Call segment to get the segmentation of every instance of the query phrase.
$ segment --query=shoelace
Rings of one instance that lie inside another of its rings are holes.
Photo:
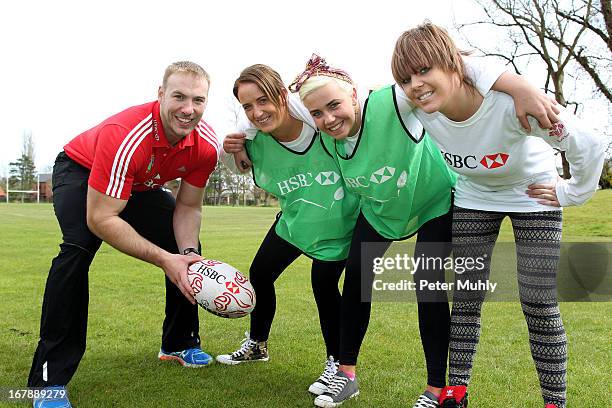
[[[338,369],[339,362],[334,361],[333,356],[330,356],[326,362],[325,368],[322,377],[328,384],[332,381]]]
[[[256,344],[256,341],[251,339],[248,332],[245,332],[245,337],[242,341],[240,349],[232,353],[232,357],[239,357],[243,355],[249,350]]]
[[[342,390],[346,385],[349,380],[349,379],[344,377],[334,376],[328,388],[328,393],[332,395],[333,396],[337,396]]]
[[[434,401],[433,401],[424,395],[420,395],[413,408],[438,408],[439,404]]]

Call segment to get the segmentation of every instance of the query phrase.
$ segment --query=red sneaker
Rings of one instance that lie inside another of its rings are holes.
[[[549,403],[550,404],[546,404],[545,407],[546,408],[558,408],[557,405]]]
[[[467,408],[468,404],[468,395],[466,386],[445,386],[442,390],[439,400],[440,408]]]

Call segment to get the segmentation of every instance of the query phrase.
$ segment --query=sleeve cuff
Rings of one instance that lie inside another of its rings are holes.
[[[555,188],[558,203],[559,202],[560,207],[564,207],[572,205],[569,201],[566,194],[565,189],[567,185],[567,183],[563,180],[559,180],[556,185]]]

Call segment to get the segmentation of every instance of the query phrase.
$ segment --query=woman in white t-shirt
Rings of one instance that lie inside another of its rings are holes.
[[[601,139],[581,125],[578,120],[566,111],[561,111],[560,120],[551,130],[540,129],[533,120],[530,132],[526,132],[518,122],[512,99],[504,94],[492,91],[482,95],[465,74],[462,55],[444,29],[427,22],[402,34],[396,43],[392,64],[393,76],[415,107],[414,113],[441,150],[448,164],[458,174],[453,215],[453,251],[455,257],[486,257],[485,266],[483,270],[474,269],[457,276],[457,281],[488,280],[491,255],[503,220],[507,215],[512,223],[517,248],[519,296],[528,327],[532,354],[538,374],[546,408],[564,408],[566,401],[566,374],[567,356],[566,337],[557,302],[555,284],[562,228],[562,210],[558,207],[583,204],[596,190],[604,155]],[[443,391],[440,401],[441,407],[462,407],[467,405],[467,388],[480,331],[480,312],[486,291],[456,290],[451,317],[449,384]],[[560,180],[556,172],[553,147],[563,151],[571,165],[572,179]]]

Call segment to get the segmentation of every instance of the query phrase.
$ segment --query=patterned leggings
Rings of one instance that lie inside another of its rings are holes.
[[[489,278],[490,260],[502,221],[507,215],[511,219],[516,244],[519,296],[528,328],[531,352],[538,375],[544,402],[556,404],[560,408],[565,407],[566,393],[567,340],[556,297],[555,281],[559,258],[562,229],[562,211],[554,211],[523,213],[506,213],[490,212],[454,207],[453,220],[453,252],[455,257],[477,257],[487,253],[484,270],[469,270],[456,278],[475,280]],[[451,319],[449,377],[449,385],[468,385],[475,353],[480,334],[481,308],[486,292],[455,291]]]

